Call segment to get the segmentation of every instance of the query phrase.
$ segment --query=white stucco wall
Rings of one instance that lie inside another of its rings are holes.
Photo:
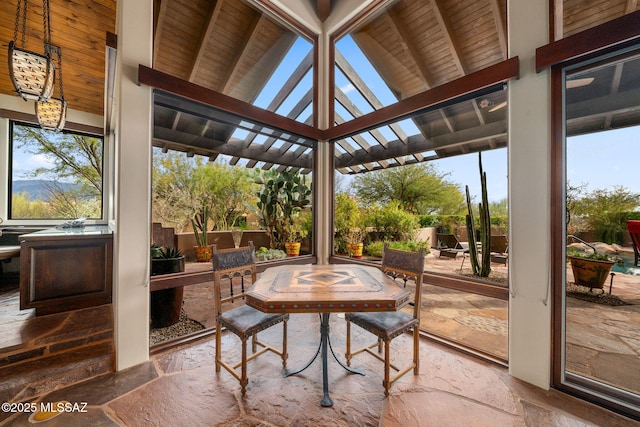
[[[152,59],[152,36],[153,0],[118,1],[117,27],[118,43],[116,73],[116,98],[115,155],[116,186],[115,190],[114,279],[114,301],[116,361],[118,371],[148,360],[149,336],[149,253],[151,210],[151,169],[152,103],[152,88],[137,84],[137,72],[139,63],[151,67]]]
[[[509,253],[510,300],[509,305],[509,370],[511,375],[543,388],[549,388],[551,371],[551,310],[550,273],[550,75],[548,70],[538,74],[535,71],[535,49],[548,43],[548,0],[508,0],[509,57],[518,56],[520,61],[520,79],[509,83],[508,103],[509,109],[508,127],[509,131],[509,218],[510,222]]]

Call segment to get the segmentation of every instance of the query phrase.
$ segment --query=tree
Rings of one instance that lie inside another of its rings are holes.
[[[622,234],[626,229],[627,212],[635,211],[640,205],[640,194],[633,193],[624,187],[620,186],[616,186],[611,189],[596,189],[575,201],[574,208],[575,216],[581,217],[586,223],[588,228],[596,233],[596,237],[603,242],[610,243],[621,243]]]
[[[393,201],[399,202],[401,208],[413,213],[424,214],[461,214],[465,209],[464,197],[458,186],[446,179],[449,174],[439,172],[433,164],[423,163],[374,171],[359,175],[354,179],[353,186],[355,193],[365,202],[369,204],[379,203],[383,205]]]
[[[47,187],[49,194],[49,203],[52,216],[65,218],[85,216],[90,217],[100,217],[103,185],[103,142],[100,138],[74,133],[58,133],[31,126],[15,125],[14,130],[14,141],[17,148],[21,148],[32,154],[46,156],[53,159],[52,166],[38,168],[31,172],[30,176],[34,178],[48,179],[54,182]],[[70,182],[75,184],[69,188],[64,188],[57,183]]]
[[[184,230],[196,213],[207,207],[210,214],[207,222],[211,220],[213,230],[225,230],[233,227],[244,213],[243,203],[253,200],[254,187],[251,180],[243,169],[237,168],[224,164],[207,162],[201,157],[188,158],[181,153],[170,153],[155,156],[152,179],[153,216],[167,226],[173,226],[179,232]]]

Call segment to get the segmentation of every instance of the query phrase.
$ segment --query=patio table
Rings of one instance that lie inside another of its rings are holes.
[[[364,375],[363,371],[346,367],[337,357],[331,347],[329,333],[329,315],[333,312],[367,312],[396,311],[408,303],[410,298],[410,293],[387,276],[379,268],[359,265],[342,264],[338,265],[292,265],[270,268],[261,275],[247,295],[247,304],[266,313],[320,313],[321,318],[320,329],[320,341],[317,352],[306,365],[299,369],[292,370],[286,369],[284,373],[285,377],[302,372],[311,365],[320,353],[322,360],[323,382],[323,396],[321,406],[332,406],[333,402],[329,394],[327,360],[329,348],[335,360],[345,369],[352,373]]]

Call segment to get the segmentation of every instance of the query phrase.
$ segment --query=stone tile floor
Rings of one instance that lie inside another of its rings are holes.
[[[639,423],[554,390],[542,390],[512,378],[504,368],[467,356],[425,340],[420,343],[421,373],[417,376],[408,373],[394,385],[389,397],[385,398],[381,383],[382,364],[369,355],[358,356],[353,365],[366,369],[366,376],[348,374],[333,360],[329,361],[330,392],[335,403],[331,408],[321,408],[321,367],[318,360],[300,375],[282,378],[280,358],[269,353],[249,363],[249,385],[245,397],[241,396],[239,384],[226,371],[214,372],[214,339],[206,339],[194,344],[170,350],[154,356],[147,362],[120,372],[105,375],[59,389],[39,397],[34,403],[68,401],[86,406],[86,412],[68,412],[44,422],[43,426],[317,426],[567,426],[635,426]],[[289,367],[296,367],[307,361],[317,348],[319,322],[317,315],[292,315],[289,327]],[[332,346],[340,358],[344,352],[344,320],[335,315],[331,319]],[[411,356],[411,338],[406,335],[394,340],[393,351],[400,363]],[[223,336],[223,358],[239,358],[239,342],[233,335]],[[17,414],[0,422],[4,426],[29,426],[29,414]],[[265,341],[278,345],[281,338],[280,325],[260,334]],[[371,336],[356,328],[355,340],[363,342]]]

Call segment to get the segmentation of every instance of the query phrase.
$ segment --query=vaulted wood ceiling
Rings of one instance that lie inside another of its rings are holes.
[[[400,0],[379,6],[372,18],[359,25],[349,33],[398,99],[403,99],[449,82],[507,59],[506,0]],[[155,0],[153,68],[178,78],[250,103],[254,101],[296,38],[295,33],[251,2],[243,0]],[[380,150],[361,134],[348,141],[338,141],[337,165],[345,174],[434,158],[422,152],[433,150],[438,158],[506,145],[506,108],[489,111],[507,99],[503,90],[492,94],[436,109],[413,119],[421,134],[409,139],[399,126],[392,127],[393,137],[371,134],[380,147],[399,147],[395,151]],[[295,138],[278,142],[271,130],[244,124],[248,136],[232,137],[240,119],[216,120],[216,112],[198,107],[198,113],[167,96],[159,96],[155,111],[155,145],[216,158],[220,154],[231,155],[233,164],[241,158],[250,159],[249,167],[262,160],[265,168],[277,165],[306,168],[312,163],[308,143],[297,144]],[[115,32],[116,0],[51,0],[52,42],[62,47],[65,95],[71,109],[99,114],[104,112],[105,50],[106,32]],[[556,5],[555,12],[562,24],[559,32],[567,36],[640,9],[639,0],[564,0]],[[346,58],[336,54],[336,65],[375,110],[383,105],[354,71]],[[266,108],[275,112],[289,93],[313,65],[311,53],[300,64]],[[5,0],[0,3],[0,39],[4,45],[13,38],[17,0]],[[38,51],[41,38],[41,0],[31,0],[27,48]],[[298,117],[314,98],[309,90],[287,116],[312,125],[312,117]],[[339,0],[299,0],[311,2],[323,20]],[[336,87],[336,100],[354,117],[364,114]],[[7,72],[0,72],[0,94],[14,94]],[[605,124],[616,123],[612,112],[603,112],[599,118]],[[7,50],[0,51],[0,63],[7,64]],[[255,142],[260,133],[271,136],[265,141]],[[571,129],[580,133],[579,121],[574,120]],[[407,145],[416,147],[409,157],[405,155]],[[350,118],[336,115],[336,125]],[[268,0],[258,0],[257,4],[268,4]],[[611,80],[603,86],[613,87]],[[388,153],[404,153],[395,157]]]
[[[54,45],[61,47],[64,90],[64,94],[70,109],[102,115],[104,110],[105,64],[105,48],[107,31],[115,34],[116,0],[50,0],[51,40]],[[1,0],[0,5],[0,43],[3,47],[0,52],[0,93],[14,95],[15,91],[9,79],[7,68],[7,45],[14,36],[17,0]],[[43,53],[43,33],[42,0],[29,0],[28,8],[27,34],[25,48],[35,52]],[[57,87],[55,94],[59,97]]]

